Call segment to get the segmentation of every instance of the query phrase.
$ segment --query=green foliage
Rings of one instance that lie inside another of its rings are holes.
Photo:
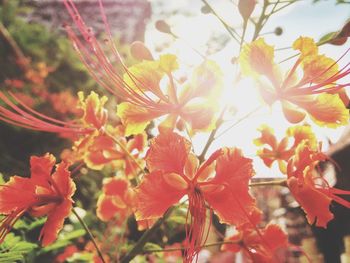
[[[84,236],[86,232],[82,229],[77,229],[79,230],[75,230],[69,233],[66,233],[59,235],[59,237],[56,242],[49,246],[42,248],[39,252],[39,254],[43,254],[54,251],[64,248],[68,245],[72,243],[73,240],[78,238]]]
[[[38,247],[38,245],[33,243],[28,242],[21,240],[21,238],[11,233],[9,233],[6,237],[4,241],[0,246],[0,262],[12,262],[19,261],[24,262],[25,257],[23,257],[27,254],[28,254]]]

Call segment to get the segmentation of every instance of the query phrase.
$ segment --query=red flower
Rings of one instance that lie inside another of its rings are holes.
[[[277,257],[276,253],[280,248],[287,247],[287,236],[278,225],[271,224],[267,225],[264,229],[259,229],[256,227],[254,227],[250,224],[245,224],[244,227],[239,228],[239,233],[227,239],[227,241],[231,241],[236,244],[225,244],[222,246],[222,250],[232,251],[236,253],[242,250],[245,253],[251,258],[253,262],[265,263],[276,262],[280,262]]]
[[[349,202],[338,196],[339,195],[350,195],[350,191],[347,191],[330,187],[325,179],[321,177],[316,173],[315,168],[319,162],[327,159],[327,156],[317,150],[312,150],[304,141],[297,147],[295,156],[288,162],[287,171],[288,179],[287,184],[293,196],[305,212],[309,223],[321,227],[326,227],[328,222],[333,218],[333,214],[328,210],[332,200],[350,209],[350,202]]]
[[[79,251],[76,245],[68,245],[64,250],[63,252],[57,255],[54,261],[54,263],[62,263],[66,262],[67,259],[71,257],[76,253],[79,252]]]
[[[126,129],[126,136],[141,133],[151,121],[162,116],[167,116],[161,127],[173,129],[178,119],[186,122],[191,130],[209,130],[214,128],[216,110],[219,104],[217,99],[222,85],[222,75],[219,67],[212,61],[207,60],[195,69],[191,79],[179,88],[172,74],[178,67],[176,56],[168,54],[160,56],[159,60],[153,60],[150,52],[143,49],[147,54],[140,63],[128,68],[122,61],[121,57],[113,42],[102,1],[99,1],[101,13],[108,39],[104,44],[100,43],[81,17],[77,8],[72,0],[63,0],[67,10],[74,22],[76,27],[65,26],[68,35],[79,55],[92,76],[101,86],[123,100],[122,104],[118,105],[117,113]],[[124,72],[119,72],[111,62],[113,60],[118,62]],[[161,80],[167,81],[165,90],[161,86]],[[115,57],[107,57],[106,49],[110,51]]]
[[[161,217],[168,208],[178,202],[184,195],[188,196],[189,202],[190,226],[187,232],[189,246],[185,252],[185,261],[190,263],[197,254],[202,241],[205,235],[204,230],[206,214],[206,201],[224,223],[235,224],[240,224],[248,220],[247,215],[255,206],[254,199],[248,194],[248,182],[254,174],[252,160],[244,157],[240,150],[226,148],[216,151],[206,162],[199,166],[199,161],[190,151],[190,142],[176,133],[166,131],[153,140],[146,157],[146,162],[150,173],[146,175],[137,190],[138,205],[136,215],[137,219],[149,219]]]
[[[64,220],[70,213],[73,201],[71,198],[75,191],[75,185],[70,176],[67,164],[63,162],[57,165],[53,174],[51,175],[52,170],[55,163],[55,158],[52,154],[47,154],[42,157],[32,156],[30,161],[31,167],[31,178],[26,178],[15,176],[11,177],[10,181],[0,187],[0,213],[6,216],[0,223],[0,242],[2,242],[7,234],[18,219],[26,212],[36,217],[47,215],[47,219],[42,229],[39,237],[44,247],[55,241],[58,233],[63,227]]]
[[[285,174],[287,169],[286,165],[289,159],[294,155],[296,147],[303,141],[304,141],[313,149],[317,147],[317,141],[315,136],[312,131],[310,126],[305,125],[301,126],[296,126],[288,128],[286,132],[286,136],[281,141],[277,141],[277,139],[274,134],[274,130],[266,125],[264,125],[259,128],[262,136],[254,140],[254,143],[258,146],[264,146],[263,148],[258,150],[257,155],[262,159],[266,166],[271,167],[273,162],[277,161],[279,166],[280,171]]]
[[[103,180],[103,193],[99,196],[97,204],[97,216],[103,221],[108,221],[117,216],[118,222],[123,222],[131,214],[134,207],[134,191],[131,189],[127,180],[119,178],[109,178]]]

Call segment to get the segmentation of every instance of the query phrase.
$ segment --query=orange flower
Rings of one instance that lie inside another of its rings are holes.
[[[129,139],[124,138],[124,127],[120,125],[115,128],[109,126],[105,126],[105,129],[96,131],[93,133],[86,136],[75,142],[73,148],[73,152],[76,160],[83,160],[90,169],[101,170],[105,165],[110,164],[123,170],[128,177],[133,177],[140,171],[140,167],[144,167],[145,165],[144,161],[139,158],[145,147],[147,139],[147,137],[145,133],[138,134]],[[135,162],[138,162],[138,166]]]
[[[125,153],[119,149],[118,151],[114,140],[108,133],[110,129],[107,125],[108,114],[104,106],[108,98],[104,96],[100,98],[95,92],[91,92],[90,95],[85,98],[82,92],[78,92],[79,102],[76,109],[82,112],[82,117],[74,121],[68,121],[66,122],[46,116],[32,109],[20,100],[12,92],[7,96],[2,92],[0,92],[0,99],[8,107],[0,106],[0,120],[22,127],[34,130],[57,133],[66,138],[71,138],[74,142],[73,151],[67,155],[67,150],[64,155],[72,162],[83,160],[89,168],[98,170],[103,168],[105,164],[110,163],[116,159],[121,159],[125,157]],[[128,164],[129,172],[134,172],[132,164]],[[130,144],[135,145],[135,143],[131,140]],[[128,147],[125,141],[126,147]],[[140,141],[139,137],[137,140]]]
[[[293,43],[293,48],[300,51],[300,56],[290,71],[283,77],[278,66],[274,61],[274,50],[272,46],[267,45],[263,39],[259,39],[243,47],[240,57],[240,64],[243,73],[255,77],[259,83],[260,92],[264,101],[270,105],[279,100],[282,105],[282,109],[287,120],[292,123],[297,123],[303,121],[307,112],[316,124],[329,127],[335,127],[348,124],[349,112],[341,98],[345,98],[343,88],[350,83],[337,84],[336,82],[350,73],[350,69],[349,65],[339,70],[336,61],[323,55],[318,55],[318,47],[311,38],[301,37]],[[302,78],[298,78],[297,71],[301,67],[303,74]],[[259,78],[262,74],[266,79]]]
[[[67,245],[69,246],[65,247],[64,251],[56,256],[54,262],[55,263],[62,263],[66,262],[67,259],[71,257],[76,253],[79,252],[79,251],[76,245]]]
[[[71,178],[68,169],[68,164],[63,162],[57,165],[53,175],[51,172],[56,161],[54,155],[47,154],[42,157],[32,156],[30,161],[31,167],[31,178],[26,178],[15,176],[11,177],[10,181],[0,187],[0,214],[6,215],[0,224],[0,242],[2,242],[7,234],[18,219],[26,212],[35,217],[47,215],[47,219],[42,229],[39,237],[44,247],[54,242],[57,237],[58,232],[62,229],[64,220],[70,213],[73,201],[71,198],[75,191],[75,185]]]
[[[286,132],[286,136],[279,143],[277,140],[273,133],[274,133],[273,129],[266,125],[262,125],[259,129],[261,136],[253,141],[258,146],[263,146],[265,147],[257,151],[257,155],[262,159],[266,166],[271,167],[274,161],[278,161],[279,168],[282,173],[286,173],[286,165],[288,161],[293,155],[297,146],[303,141],[304,141],[313,149],[317,147],[317,143],[316,138],[312,131],[310,126],[305,125],[301,126],[296,126],[288,128]],[[291,139],[293,141],[291,144]]]
[[[150,148],[146,156],[146,162],[150,173],[145,176],[137,189],[137,204],[136,219],[154,219],[162,216],[169,207],[175,204],[186,194],[189,199],[190,226],[187,230],[188,246],[185,252],[185,262],[191,262],[198,253],[202,240],[205,235],[204,230],[206,214],[206,201],[224,223],[240,224],[248,220],[246,215],[255,207],[254,199],[248,194],[248,182],[254,173],[252,165],[252,160],[244,157],[240,150],[226,148],[216,151],[206,162],[199,166],[199,161],[190,151],[190,142],[179,135],[170,131],[164,131],[159,136],[152,140]]]
[[[80,112],[78,108],[77,109],[78,99],[68,90],[67,90],[57,93],[50,94],[49,97],[51,103],[54,110],[62,115],[70,113],[76,115]]]
[[[222,81],[221,73],[218,66],[212,61],[207,61],[194,70],[191,80],[182,87],[178,87],[177,83],[173,77],[172,72],[178,68],[177,59],[174,55],[163,55],[157,60],[153,60],[151,55],[142,58],[147,59],[129,68],[125,66],[117,49],[113,43],[102,2],[100,2],[100,10],[108,37],[107,44],[104,48],[81,17],[73,1],[69,0],[63,1],[79,32],[75,33],[74,29],[67,25],[66,30],[80,57],[91,74],[98,83],[113,94],[125,101],[118,106],[117,113],[126,127],[126,136],[141,133],[152,120],[161,116],[167,117],[160,127],[173,129],[179,119],[185,120],[191,130],[211,130],[214,126],[214,118],[218,102],[213,98],[218,98]],[[119,73],[112,64],[104,51],[109,48],[115,56],[115,61],[119,62],[125,73]],[[163,80],[167,81],[164,86],[160,85]],[[82,34],[83,38],[77,37]],[[149,51],[145,51],[148,55]]]
[[[280,248],[287,247],[287,235],[283,231],[278,225],[272,224],[267,225],[264,229],[258,229],[257,227],[253,227],[251,224],[247,224],[243,227],[239,228],[239,233],[227,239],[235,244],[225,244],[222,246],[222,250],[235,252],[236,253],[242,250],[245,253],[251,258],[252,262],[266,263],[273,262],[282,262],[282,260],[278,260],[276,253]]]
[[[134,205],[134,191],[130,188],[129,183],[127,180],[115,177],[113,178],[104,179],[103,184],[103,193],[99,196],[97,204],[97,215],[99,219],[106,222],[118,216],[118,222],[123,222],[132,212]]]
[[[207,61],[195,69],[193,73],[192,78],[188,83],[183,84],[184,86],[180,94],[180,87],[176,86],[171,73],[172,70],[177,69],[176,57],[172,55],[162,55],[158,61],[145,61],[128,69],[131,72],[125,74],[124,79],[126,85],[132,86],[134,90],[141,89],[144,97],[148,93],[158,94],[159,100],[157,103],[147,103],[139,104],[132,101],[121,103],[118,107],[117,113],[126,127],[126,135],[128,135],[142,132],[153,119],[166,115],[166,119],[161,123],[160,128],[174,129],[178,120],[182,120],[189,124],[190,129],[194,131],[199,130],[211,130],[214,126],[214,118],[218,103],[213,96],[214,90],[216,99],[221,89],[221,73],[217,65],[213,62]],[[169,86],[167,92],[162,92],[160,88],[160,81],[165,74],[169,79]],[[144,86],[132,84],[141,82]],[[129,79],[131,74],[135,79]]]
[[[326,155],[316,150],[311,149],[304,141],[296,149],[295,156],[288,162],[287,173],[288,177],[287,184],[293,196],[305,212],[309,223],[314,224],[319,227],[326,227],[328,222],[333,218],[333,214],[328,210],[332,200],[350,209],[350,202],[349,202],[338,196],[339,195],[350,195],[350,191],[347,191],[330,187],[325,179],[316,174],[315,168],[319,162],[327,159]]]

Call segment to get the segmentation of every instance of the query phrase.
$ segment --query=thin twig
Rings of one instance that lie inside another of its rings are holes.
[[[203,162],[206,154],[210,146],[215,139],[215,136],[219,128],[223,122],[223,116],[227,108],[226,105],[220,114],[218,119],[217,120],[215,129],[211,132],[205,146],[204,147],[201,153],[198,158],[200,162]]]
[[[249,117],[256,112],[262,108],[262,106],[259,106],[257,107],[250,112],[245,115],[239,119],[226,129],[220,133],[220,134],[215,137],[214,139],[216,139],[220,137],[235,126],[237,125],[244,120]]]
[[[106,262],[103,257],[102,253],[97,244],[94,237],[93,236],[89,228],[83,220],[79,215],[73,207],[72,211],[77,218],[80,223],[88,234],[90,239],[95,247],[98,254],[98,255],[103,263],[107,263]]]
[[[187,248],[185,247],[179,247],[177,248],[172,248],[156,249],[152,249],[144,250],[142,251],[146,253],[150,252],[155,253],[153,252],[158,252],[175,251],[184,250]],[[239,242],[231,241],[220,241],[222,242],[217,242],[205,244],[197,248],[203,248],[215,246],[219,246],[225,244],[236,244]]]
[[[249,185],[250,187],[263,186],[287,186],[286,179],[281,179],[283,180],[278,180],[268,181],[258,182],[250,183]]]
[[[132,249],[121,259],[121,263],[128,263],[136,256],[140,253],[143,252],[143,247],[152,236],[160,227],[169,216],[174,208],[170,208],[164,215],[164,216],[157,221],[153,226],[144,233]]]
[[[203,3],[209,8],[211,12],[222,24],[233,39],[237,41],[237,43],[240,43],[239,39],[234,34],[234,33],[238,35],[238,33],[232,28],[228,25],[227,24],[216,12],[209,4],[206,0],[202,0]]]
[[[27,72],[29,70],[27,62],[28,62],[28,60],[25,56],[20,48],[7,29],[0,20],[0,35],[7,43],[12,50],[16,57],[18,64],[24,72]]]

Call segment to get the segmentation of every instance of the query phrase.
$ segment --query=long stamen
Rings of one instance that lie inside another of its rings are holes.
[[[0,244],[3,242],[6,236],[11,230],[14,225],[21,216],[26,210],[27,209],[17,209],[10,214],[5,216],[0,222]]]
[[[79,31],[82,35],[85,41],[81,42],[72,29],[68,26],[66,26],[67,32],[77,51],[80,58],[96,81],[113,94],[137,105],[149,108],[159,108],[159,103],[150,98],[144,91],[146,87],[142,81],[136,78],[127,68],[123,62],[119,53],[113,42],[111,33],[103,7],[102,1],[99,1],[100,9],[106,32],[108,37],[107,42],[110,43],[109,47],[123,68],[135,85],[136,89],[129,86],[115,70],[102,49],[101,46],[91,31],[85,24],[72,0],[64,0],[64,3],[68,11]],[[163,96],[153,93],[162,100],[167,99]]]
[[[297,84],[287,89],[286,94],[289,90],[294,95],[300,94],[298,95],[303,95],[319,93],[328,92],[335,92],[340,89],[346,86],[350,85],[350,83],[336,84],[335,82],[350,74],[350,63],[348,63],[335,73],[320,83],[316,84],[311,84],[314,80],[321,77],[335,67],[340,60],[343,59],[346,54],[349,53],[350,49],[347,49],[344,53],[340,58],[325,69],[317,74],[310,77],[304,79]],[[328,85],[335,85],[335,87],[329,88]],[[309,83],[309,86],[306,87],[304,86]]]
[[[188,243],[187,248],[184,252],[184,262],[188,263],[192,263],[194,259],[196,262],[198,259],[198,254],[201,249],[202,241],[207,238],[208,234],[209,233],[205,234],[206,218],[206,210],[205,201],[203,196],[199,189],[195,188],[189,197],[189,213],[187,217],[187,222],[189,217],[190,225],[188,229],[186,226],[186,239]],[[209,232],[209,227],[207,231]]]
[[[72,133],[83,134],[91,132],[91,129],[85,128],[71,122],[66,122],[55,119],[44,115],[34,110],[29,107],[23,102],[17,98],[14,94],[10,93],[6,97],[5,93],[0,91],[0,101],[8,107],[0,106],[0,120],[4,121],[10,124],[34,130],[36,130],[57,133]]]

